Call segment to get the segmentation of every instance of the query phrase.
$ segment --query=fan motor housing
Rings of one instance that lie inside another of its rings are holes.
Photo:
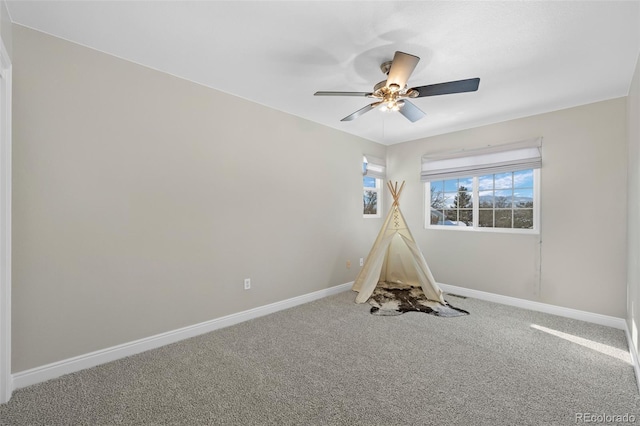
[[[373,93],[378,92],[378,91],[386,86],[386,80],[382,80],[384,81],[381,81],[374,86]]]
[[[383,63],[382,63],[380,67],[381,70],[383,74],[388,75],[389,72],[393,61],[387,61]]]

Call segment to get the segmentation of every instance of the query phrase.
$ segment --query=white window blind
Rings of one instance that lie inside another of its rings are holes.
[[[485,147],[478,149],[429,154],[422,156],[422,163],[421,180],[424,182],[471,176],[479,176],[504,172],[532,169],[537,169],[541,167],[541,149],[542,137],[534,139],[499,145]]]
[[[386,160],[375,156],[365,155],[366,163],[364,175],[378,179],[386,179]]]

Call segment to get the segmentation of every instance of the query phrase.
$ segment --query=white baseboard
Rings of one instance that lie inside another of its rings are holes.
[[[143,352],[199,335],[246,321],[349,290],[354,283],[350,282],[267,305],[167,332],[82,355],[27,370],[13,374],[12,378],[14,390],[55,378],[68,374]]]
[[[579,320],[623,330],[626,330],[626,321],[622,318],[615,317],[568,308],[507,296],[471,289],[439,283],[438,284],[445,293],[450,293],[511,306],[550,314]]]

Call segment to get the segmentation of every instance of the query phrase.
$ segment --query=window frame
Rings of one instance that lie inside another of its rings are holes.
[[[513,234],[540,234],[540,168],[528,169],[533,171],[533,228],[508,228],[482,227],[478,226],[480,205],[479,200],[479,175],[460,177],[463,178],[471,178],[473,182],[472,196],[474,201],[472,210],[473,222],[473,226],[460,226],[431,224],[431,181],[424,182],[424,207],[423,211],[424,217],[424,225],[425,229],[443,230],[450,230],[466,232],[512,233]],[[514,172],[519,170],[511,170]]]

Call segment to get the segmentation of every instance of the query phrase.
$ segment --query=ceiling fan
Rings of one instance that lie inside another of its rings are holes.
[[[385,62],[380,66],[382,72],[387,75],[387,79],[382,81],[375,85],[372,92],[353,92],[317,91],[313,96],[358,96],[378,99],[376,101],[345,117],[340,121],[350,121],[377,107],[381,107],[382,110],[398,111],[410,121],[415,122],[427,115],[407,99],[412,98],[476,91],[479,86],[480,78],[475,78],[448,82],[411,88],[407,88],[407,81],[421,58],[396,50],[393,60]]]

